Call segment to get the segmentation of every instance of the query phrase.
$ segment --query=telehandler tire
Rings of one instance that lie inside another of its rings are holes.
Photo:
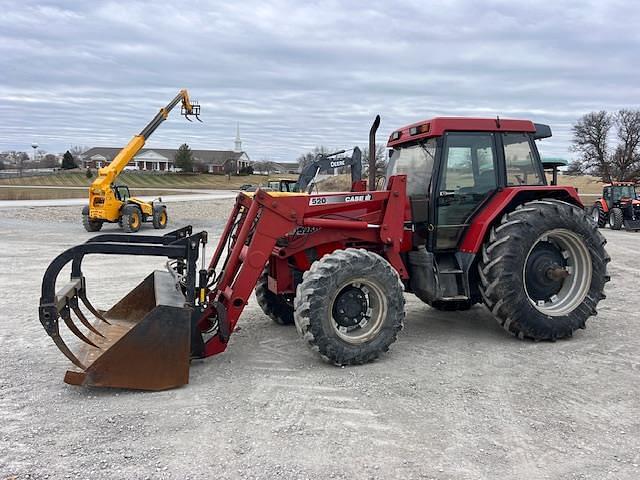
[[[491,229],[489,238],[483,247],[482,256],[479,263],[480,289],[485,303],[505,330],[521,339],[554,340],[571,336],[575,330],[585,328],[585,321],[592,315],[597,314],[596,307],[599,301],[605,298],[603,291],[605,283],[609,280],[606,269],[610,258],[604,248],[606,241],[597,228],[595,222],[588,218],[583,210],[566,202],[553,199],[529,201],[502,217],[501,223]]]
[[[289,302],[281,295],[276,294],[269,290],[267,285],[268,279],[268,269],[265,268],[256,285],[255,292],[256,298],[259,305],[265,314],[271,318],[274,322],[280,325],[294,325],[294,310],[293,305]]]
[[[87,232],[95,232],[100,231],[103,225],[103,222],[90,219],[89,214],[89,207],[85,206],[82,211],[83,225]]]
[[[363,249],[348,248],[344,250],[337,250],[314,262],[309,270],[305,272],[296,292],[294,317],[297,330],[313,350],[318,351],[324,360],[339,366],[346,365],[363,364],[372,361],[388,350],[402,328],[405,315],[404,306],[403,286],[395,269],[381,256]]]
[[[123,230],[128,233],[134,233],[140,230],[142,222],[142,214],[140,209],[135,205],[125,205],[122,210],[122,215],[121,217]]]
[[[168,218],[166,206],[162,205],[158,206],[153,206],[152,220],[153,226],[155,229],[165,229],[168,222]]]
[[[609,225],[612,230],[618,230],[622,229],[624,217],[622,209],[615,207],[611,209],[609,216]]]

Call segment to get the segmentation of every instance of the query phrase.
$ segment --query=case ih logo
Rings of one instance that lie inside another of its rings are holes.
[[[344,201],[347,202],[363,201],[367,201],[372,199],[372,195],[370,194],[363,194],[359,195],[352,195],[345,197]]]
[[[350,202],[367,201],[372,199],[372,195],[369,193],[365,194],[360,194],[341,196],[315,197],[311,197],[309,201],[309,205],[312,206],[340,203]]]

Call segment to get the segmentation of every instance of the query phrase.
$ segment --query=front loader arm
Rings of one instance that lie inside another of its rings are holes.
[[[361,242],[381,245],[383,254],[404,279],[408,275],[399,254],[404,226],[404,212],[406,201],[406,176],[392,177],[388,190],[368,192],[356,195],[348,193],[336,193],[317,195],[293,195],[282,197],[274,197],[260,189],[253,197],[240,193],[208,268],[210,289],[207,304],[198,322],[201,332],[216,332],[205,339],[203,356],[210,356],[224,351],[230,336],[271,255],[283,258],[291,256],[298,252],[276,246],[278,240],[287,237],[299,227],[318,229],[326,234],[327,242],[352,239]],[[367,221],[368,216],[379,218],[375,223]],[[225,247],[228,255],[223,259]]]

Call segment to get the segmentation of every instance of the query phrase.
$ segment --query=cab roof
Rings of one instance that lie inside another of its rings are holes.
[[[604,184],[603,187],[607,187],[624,186],[633,186],[637,185],[633,182],[611,182],[613,183]]]
[[[436,117],[408,125],[394,131],[389,138],[388,146],[391,147],[409,142],[426,138],[440,136],[447,131],[468,131],[491,132],[511,132],[534,133],[537,138],[546,138],[551,136],[551,130],[547,125],[535,124],[528,120],[523,120],[492,118],[446,117]]]

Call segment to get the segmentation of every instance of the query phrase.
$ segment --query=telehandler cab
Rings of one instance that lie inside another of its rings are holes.
[[[389,139],[390,158],[385,181],[379,191],[355,181],[351,192],[311,194],[284,194],[259,190],[252,196],[240,193],[209,263],[204,263],[205,232],[193,233],[189,227],[161,236],[100,235],[57,256],[44,275],[39,320],[53,340],[76,367],[66,373],[66,383],[157,390],[187,384],[190,357],[207,357],[223,352],[254,289],[264,312],[280,324],[295,324],[304,341],[324,359],[339,366],[370,362],[388,350],[404,325],[404,292],[412,293],[435,308],[460,310],[482,301],[507,332],[521,339],[554,340],[571,336],[596,310],[608,278],[605,242],[591,218],[585,215],[575,188],[547,185],[535,140],[551,136],[550,127],[528,121],[472,118],[435,118],[394,130]],[[96,253],[164,256],[173,260],[168,271],[155,271],[108,312],[97,311],[88,301],[81,267],[84,256]],[[76,356],[60,338],[58,318],[86,343]],[[71,263],[71,281],[56,293],[54,281],[65,264]],[[80,300],[99,321],[90,323],[78,305]],[[70,320],[72,310],[89,331],[84,332]],[[370,171],[375,171],[375,158],[370,158]],[[377,122],[370,132],[373,146]]]
[[[167,227],[168,217],[166,206],[160,201],[147,202],[131,196],[127,186],[115,184],[117,177],[127,165],[143,147],[146,141],[162,123],[167,119],[170,111],[181,102],[181,114],[190,121],[189,116],[194,116],[199,122],[200,106],[190,100],[187,90],[183,89],[163,108],[159,111],[147,126],[124,147],[108,165],[99,169],[97,178],[93,182],[89,190],[89,204],[82,209],[83,225],[87,231],[92,232],[100,231],[104,222],[119,223],[125,232],[131,233],[139,230],[143,222],[152,222],[155,229],[163,229]]]

